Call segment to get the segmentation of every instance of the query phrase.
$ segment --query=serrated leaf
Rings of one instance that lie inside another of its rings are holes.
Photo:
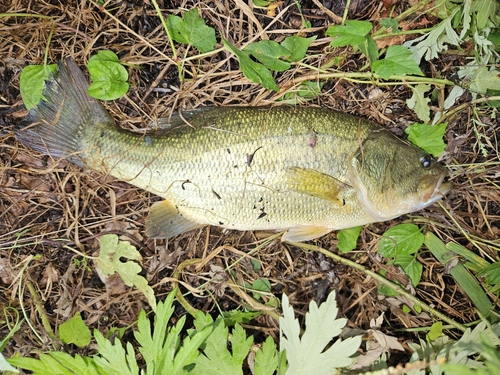
[[[261,84],[264,88],[272,90],[279,91],[279,86],[275,82],[273,77],[271,73],[265,66],[250,59],[250,57],[244,52],[239,50],[233,46],[225,40],[223,39],[224,47],[237,56],[241,69],[244,75],[249,79],[256,83]]]
[[[420,282],[423,270],[423,267],[421,263],[420,264],[414,255],[401,254],[403,255],[397,255],[395,262],[395,264],[401,266],[405,273],[410,279],[413,286],[415,287]]]
[[[327,35],[334,38],[330,44],[331,46],[336,47],[341,47],[349,45],[353,46],[357,46],[365,41],[366,37],[373,27],[371,23],[367,21],[348,20],[344,25],[339,25],[331,26],[327,29],[326,34]]]
[[[195,361],[195,366],[192,373],[196,375],[209,375],[230,374],[238,375],[243,374],[242,369],[242,364],[244,359],[248,354],[250,348],[253,342],[253,337],[246,338],[246,334],[242,327],[237,324],[233,329],[231,342],[232,354],[228,349],[228,329],[224,324],[222,319],[219,317],[215,323],[215,328],[207,339],[203,348],[203,355],[199,355]]]
[[[24,357],[13,357],[8,360],[10,364],[23,369],[31,371],[36,374],[47,374],[74,375],[74,373],[65,367],[49,354],[40,354],[39,359],[30,358]]]
[[[49,354],[55,359],[63,366],[69,370],[71,374],[86,375],[93,375],[98,374],[98,371],[92,360],[88,357],[81,357],[80,355],[76,355],[73,357],[67,353],[63,352],[50,352]]]
[[[385,58],[372,63],[372,70],[383,79],[389,79],[391,75],[424,75],[414,60],[412,53],[409,49],[403,46],[396,45],[388,47]],[[424,91],[428,91],[428,89]]]
[[[239,364],[240,368],[244,360],[248,354],[251,347],[253,343],[253,337],[251,336],[247,338],[245,330],[237,323],[232,331],[231,345],[233,361]]]
[[[273,375],[278,366],[279,360],[276,344],[271,336],[268,336],[266,340],[263,344],[261,348],[257,352],[255,358],[254,375]]]
[[[52,74],[57,71],[57,64],[44,65],[27,65],[22,71],[20,77],[20,90],[22,99],[26,109],[30,110],[32,108],[37,105],[40,100],[44,99],[43,92],[45,82],[49,77]]]
[[[79,312],[71,318],[65,322],[60,325],[58,329],[58,336],[61,341],[66,344],[72,343],[81,348],[90,344],[91,338],[91,333],[90,329],[86,326]]]
[[[482,31],[487,25],[488,21],[490,17],[494,17],[497,13],[499,6],[498,2],[493,0],[477,0],[472,2],[472,12],[476,12],[476,16],[477,28]]]
[[[424,242],[424,236],[420,231],[417,225],[411,224],[399,224],[386,231],[380,240],[378,246],[378,253],[384,257],[391,258],[399,257],[401,255],[407,255],[412,254],[418,251]]]
[[[300,338],[300,328],[298,322],[295,318],[293,310],[289,305],[288,297],[284,294],[282,303],[284,316],[280,320],[280,351],[285,350],[289,368],[286,375],[324,373],[334,373],[337,368],[344,367],[352,364],[353,359],[349,357],[356,352],[361,342],[361,336],[354,337],[343,341],[338,340],[325,352],[325,348],[335,336],[339,335],[348,320],[344,319],[335,319],[338,310],[335,299],[335,292],[332,292],[319,308],[313,300],[309,306],[309,311],[306,315],[306,330]]]
[[[427,61],[438,57],[439,53],[448,48],[448,45],[458,46],[462,41],[455,31],[451,23],[454,15],[458,10],[458,7],[454,12],[454,13],[437,25],[429,32],[418,38],[403,43],[403,45],[407,47],[412,51],[414,59],[418,65],[421,59],[424,55]]]
[[[143,260],[140,254],[129,242],[118,241],[118,236],[113,234],[109,234],[100,237],[100,251],[99,256],[96,260],[96,264],[100,271],[106,276],[118,273],[121,278],[127,286],[133,286],[143,293],[146,297],[151,307],[156,311],[156,301],[153,290],[148,284],[147,279],[137,274],[143,270],[137,263],[130,261],[122,262],[119,258],[124,258],[130,260]]]
[[[243,51],[251,55],[268,68],[272,70],[279,71],[284,71],[290,68],[290,63],[286,61],[281,60],[281,57],[285,59],[291,56],[291,52],[286,48],[282,47],[281,45],[274,41],[267,40],[263,40],[258,42],[252,43],[245,47]]]
[[[221,315],[224,319],[225,326],[232,326],[238,323],[248,323],[262,314],[262,312],[258,311],[246,311],[233,310],[229,311],[223,311]]]
[[[316,38],[315,36],[309,38],[305,38],[297,36],[291,36],[286,38],[280,45],[285,48],[289,51],[289,56],[286,60],[290,62],[296,62],[302,60],[306,55],[308,49],[310,45]]]
[[[428,153],[436,157],[440,156],[444,152],[446,145],[443,140],[444,134],[448,123],[444,123],[437,125],[431,125],[414,123],[407,128],[406,127],[405,132],[408,136],[408,140]]]
[[[431,86],[426,84],[419,84],[415,87],[411,87],[413,94],[411,98],[406,100],[406,102],[409,108],[415,111],[419,119],[425,122],[429,122],[430,118],[430,109],[428,104],[431,99],[424,97],[424,94],[431,89]]]
[[[98,330],[94,330],[94,336],[98,345],[98,351],[101,356],[95,356],[94,360],[99,367],[108,375],[137,375],[139,372],[134,350],[130,342],[126,343],[126,350],[123,348],[122,343],[117,339],[114,344],[103,336]]]
[[[469,86],[470,90],[481,94],[486,94],[488,90],[496,91],[500,91],[500,72],[497,70],[493,70],[489,71],[485,66],[479,66],[476,71]]]
[[[339,241],[337,246],[339,250],[345,253],[349,252],[353,250],[357,247],[357,243],[358,239],[363,227],[360,226],[341,230],[337,233],[337,237]]]
[[[92,82],[87,91],[88,94],[93,97],[102,100],[114,100],[124,95],[128,91],[129,85],[127,81],[128,79],[128,72],[120,63],[118,57],[113,51],[102,50],[90,58],[87,66]]]
[[[140,312],[137,324],[138,330],[133,333],[139,345],[139,349],[148,367],[155,371],[165,360],[172,365],[174,353],[177,348],[170,341],[166,344],[165,339],[167,335],[167,329],[168,323],[174,311],[173,302],[175,295],[175,290],[168,294],[167,298],[163,302],[159,301],[154,319],[154,331],[151,335],[151,324],[144,311]],[[178,320],[177,325],[182,324],[183,320]]]
[[[183,14],[183,19],[174,15],[169,15],[167,18],[167,26],[174,40],[180,43],[189,44],[193,46],[203,53],[209,52],[213,50],[216,43],[215,31],[213,28],[206,25],[204,20],[199,16],[198,9],[194,8]]]

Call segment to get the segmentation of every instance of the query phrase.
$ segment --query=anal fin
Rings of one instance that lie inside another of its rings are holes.
[[[187,231],[204,226],[185,217],[171,202],[164,200],[165,201],[157,202],[152,205],[150,213],[146,221],[146,236],[150,238],[170,238]]]
[[[326,227],[318,226],[298,226],[288,230],[288,231],[284,233],[281,239],[284,242],[301,242],[311,240],[317,238],[326,234],[332,231],[332,229]]]

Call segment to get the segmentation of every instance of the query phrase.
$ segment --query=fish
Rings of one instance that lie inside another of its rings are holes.
[[[311,240],[336,230],[390,220],[405,214],[421,210],[442,198],[453,188],[445,166],[419,148],[400,139],[379,125],[366,119],[320,107],[279,105],[262,107],[241,106],[207,107],[177,113],[170,118],[159,119],[149,131],[142,133],[131,132],[118,126],[100,102],[87,94],[88,82],[83,72],[71,57],[59,62],[58,69],[45,83],[44,99],[31,109],[23,124],[16,130],[17,140],[34,150],[55,158],[64,158],[83,168],[95,170],[155,194],[164,199],[153,204],[145,221],[145,234],[150,238],[168,239],[187,231],[209,225],[243,231],[271,230],[283,232],[282,241],[297,242]]]

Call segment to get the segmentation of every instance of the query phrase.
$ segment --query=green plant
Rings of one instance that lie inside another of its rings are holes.
[[[235,323],[231,331],[221,316],[214,320],[209,314],[198,311],[193,322],[194,328],[185,330],[186,316],[182,316],[174,326],[168,327],[168,323],[174,311],[173,303],[176,291],[172,291],[163,303],[159,301],[152,328],[146,313],[141,310],[134,335],[139,345],[137,351],[130,342],[123,343],[116,339],[112,342],[95,329],[93,336],[97,344],[97,353],[91,357],[72,356],[64,352],[52,351],[40,354],[38,359],[23,357],[13,357],[7,360],[10,366],[16,366],[39,375],[50,374],[140,374],[217,374],[221,373],[234,374],[242,374],[243,361],[252,351],[255,355],[252,360],[255,375],[289,374],[308,373],[314,370],[324,372],[325,366],[329,371],[352,364],[355,360],[351,357],[357,350],[361,342],[360,336],[337,341],[324,352],[325,346],[340,333],[348,320],[335,318],[338,312],[335,299],[335,293],[331,293],[326,302],[319,307],[312,301],[306,316],[306,331],[302,334],[287,297],[283,296],[283,307],[284,315],[280,320],[282,336],[280,350],[269,336],[260,348],[253,346],[253,337],[248,335],[239,323]],[[81,326],[80,319],[71,318],[69,322]],[[139,353],[145,365],[140,367],[137,357]],[[5,368],[12,369],[5,364]]]

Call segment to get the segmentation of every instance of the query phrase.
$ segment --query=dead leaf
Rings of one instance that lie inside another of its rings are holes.
[[[3,283],[8,285],[12,284],[15,278],[9,259],[5,258],[0,258],[0,279],[1,279]]]

